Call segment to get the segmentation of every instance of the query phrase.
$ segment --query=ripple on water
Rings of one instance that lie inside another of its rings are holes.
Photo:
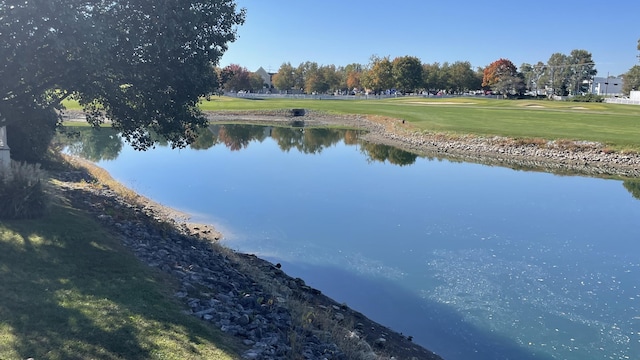
[[[640,264],[616,257],[571,249],[571,244],[565,243],[558,249],[542,246],[518,246],[512,243],[506,243],[486,249],[480,248],[457,250],[435,250],[426,264],[437,285],[422,291],[422,296],[426,299],[448,305],[468,322],[483,329],[501,334],[524,346],[533,348],[557,359],[624,358],[640,353],[640,315],[637,310],[640,299],[640,279],[637,275]]]

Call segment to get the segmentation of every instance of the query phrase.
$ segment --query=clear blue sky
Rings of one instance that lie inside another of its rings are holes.
[[[518,68],[523,63],[547,62],[552,53],[558,52],[568,55],[573,49],[583,49],[591,53],[599,76],[618,75],[626,72],[638,62],[637,42],[640,37],[640,0],[615,0],[594,2],[581,0],[538,2],[446,0],[327,0],[319,1],[297,0],[236,0],[237,5],[247,9],[246,23],[238,29],[239,38],[229,46],[219,65],[239,64],[254,72],[261,66],[268,71],[276,72],[283,63],[288,62],[295,67],[308,60],[323,65],[343,66],[352,63],[368,64],[371,55],[396,57],[409,55],[419,58],[423,63],[469,61],[473,67],[485,66],[500,58],[510,59]]]

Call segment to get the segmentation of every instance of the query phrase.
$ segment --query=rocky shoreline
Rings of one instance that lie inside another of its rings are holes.
[[[594,142],[578,141],[567,141],[518,140],[503,137],[455,136],[419,131],[403,120],[376,116],[344,115],[336,115],[323,113],[307,112],[305,116],[295,118],[306,126],[346,126],[368,131],[362,138],[367,141],[394,146],[421,156],[507,167],[522,170],[540,171],[563,174],[636,178],[640,178],[640,153],[620,153],[611,151],[602,144]],[[290,123],[293,118],[288,118],[284,112],[248,113],[209,112],[207,115],[211,123],[220,122],[276,123],[285,124]]]
[[[442,358],[411,341],[411,337],[400,334],[375,322],[344,304],[339,304],[319,291],[306,285],[302,279],[289,277],[279,266],[251,255],[234,252],[216,243],[220,236],[211,226],[189,223],[186,216],[138,195],[132,197],[100,181],[89,173],[97,167],[90,162],[76,158],[67,158],[75,170],[57,172],[52,175],[57,181],[61,194],[77,208],[85,210],[113,233],[144,263],[175,278],[180,285],[174,296],[185,305],[185,313],[195,316],[237,338],[247,348],[241,355],[241,359],[418,359],[437,360]]]

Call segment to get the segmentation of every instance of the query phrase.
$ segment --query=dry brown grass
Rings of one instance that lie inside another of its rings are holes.
[[[541,148],[543,148],[547,146],[548,142],[546,139],[538,138],[519,138],[517,139],[513,139],[513,143],[518,146],[535,146]]]

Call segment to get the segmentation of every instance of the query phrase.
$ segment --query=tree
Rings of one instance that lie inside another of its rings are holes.
[[[295,85],[295,78],[294,74],[296,69],[289,63],[283,63],[280,67],[278,71],[273,77],[273,83],[276,88],[280,90],[288,90],[292,89]]]
[[[393,78],[393,66],[388,56],[383,58],[378,57],[374,55],[371,57],[368,69],[362,79],[363,86],[368,89],[372,90],[377,93],[392,88],[394,83]]]
[[[307,62],[304,66],[304,89],[307,94],[316,93],[324,93],[328,88],[318,64],[314,62]]]
[[[250,87],[249,87],[252,92],[258,92],[264,89],[266,85],[263,78],[259,74],[255,72],[251,72],[249,75],[249,81]]]
[[[427,91],[435,93],[439,90],[444,89],[445,86],[442,80],[441,72],[441,68],[439,63],[436,62],[431,64],[423,64],[423,85]]]
[[[361,64],[354,63],[347,65],[344,69],[346,90],[351,91],[355,89],[359,90],[363,87],[361,81],[364,68]]]
[[[228,92],[233,92],[241,90],[252,90],[251,76],[251,72],[248,71],[248,69],[237,64],[231,64],[221,69],[220,74],[220,84],[223,89]]]
[[[323,65],[320,69],[327,84],[330,91],[334,91],[340,89],[341,85],[341,77],[340,70],[336,69],[335,65]]]
[[[451,66],[448,62],[444,62],[440,67],[438,73],[437,72],[438,81],[440,85],[440,89],[444,90],[448,93],[452,92],[452,88],[451,73]]]
[[[545,71],[541,78],[541,83],[547,84],[551,89],[551,95],[558,95],[562,96],[568,94],[567,85],[570,72],[569,71],[569,57],[561,53],[553,53],[550,57],[545,67]]]
[[[569,66],[567,70],[568,80],[568,89],[575,95],[588,91],[588,83],[597,73],[591,54],[585,50],[576,50],[578,49],[572,51],[568,58],[568,64]]]
[[[453,92],[460,93],[470,90],[474,90],[481,87],[481,80],[479,81],[469,61],[457,61],[449,67],[450,81],[449,86]]]
[[[624,94],[628,95],[631,91],[636,90],[640,90],[640,65],[634,65],[624,76],[624,81],[622,90]]]
[[[509,59],[500,59],[495,61],[488,66],[484,71],[482,86],[488,86],[493,90],[501,93],[505,96],[510,93],[514,94],[517,93],[521,93],[524,88],[524,82],[522,77],[518,73],[516,67]]]
[[[534,68],[531,64],[526,63],[522,63],[520,67],[520,73],[522,74],[524,81],[525,88],[530,91],[532,91],[535,87],[536,82]]]
[[[392,63],[392,73],[395,86],[398,90],[402,90],[404,92],[412,92],[421,87],[422,81],[422,63],[418,58],[409,56],[395,58]]]
[[[5,0],[0,3],[0,109],[0,126],[25,123],[23,114],[34,119],[48,119],[60,105],[60,101],[73,95],[84,108],[90,124],[97,126],[108,118],[125,139],[138,149],[146,149],[155,143],[150,133],[160,134],[175,147],[184,146],[194,139],[197,128],[206,124],[206,119],[196,106],[200,98],[216,90],[217,81],[213,66],[236,38],[236,27],[244,23],[245,9],[237,10],[234,0],[194,0],[186,3],[172,0],[29,0]]]
[[[347,72],[346,87],[349,91],[356,89],[358,90],[361,89],[361,78],[362,72],[351,71],[353,72]]]

